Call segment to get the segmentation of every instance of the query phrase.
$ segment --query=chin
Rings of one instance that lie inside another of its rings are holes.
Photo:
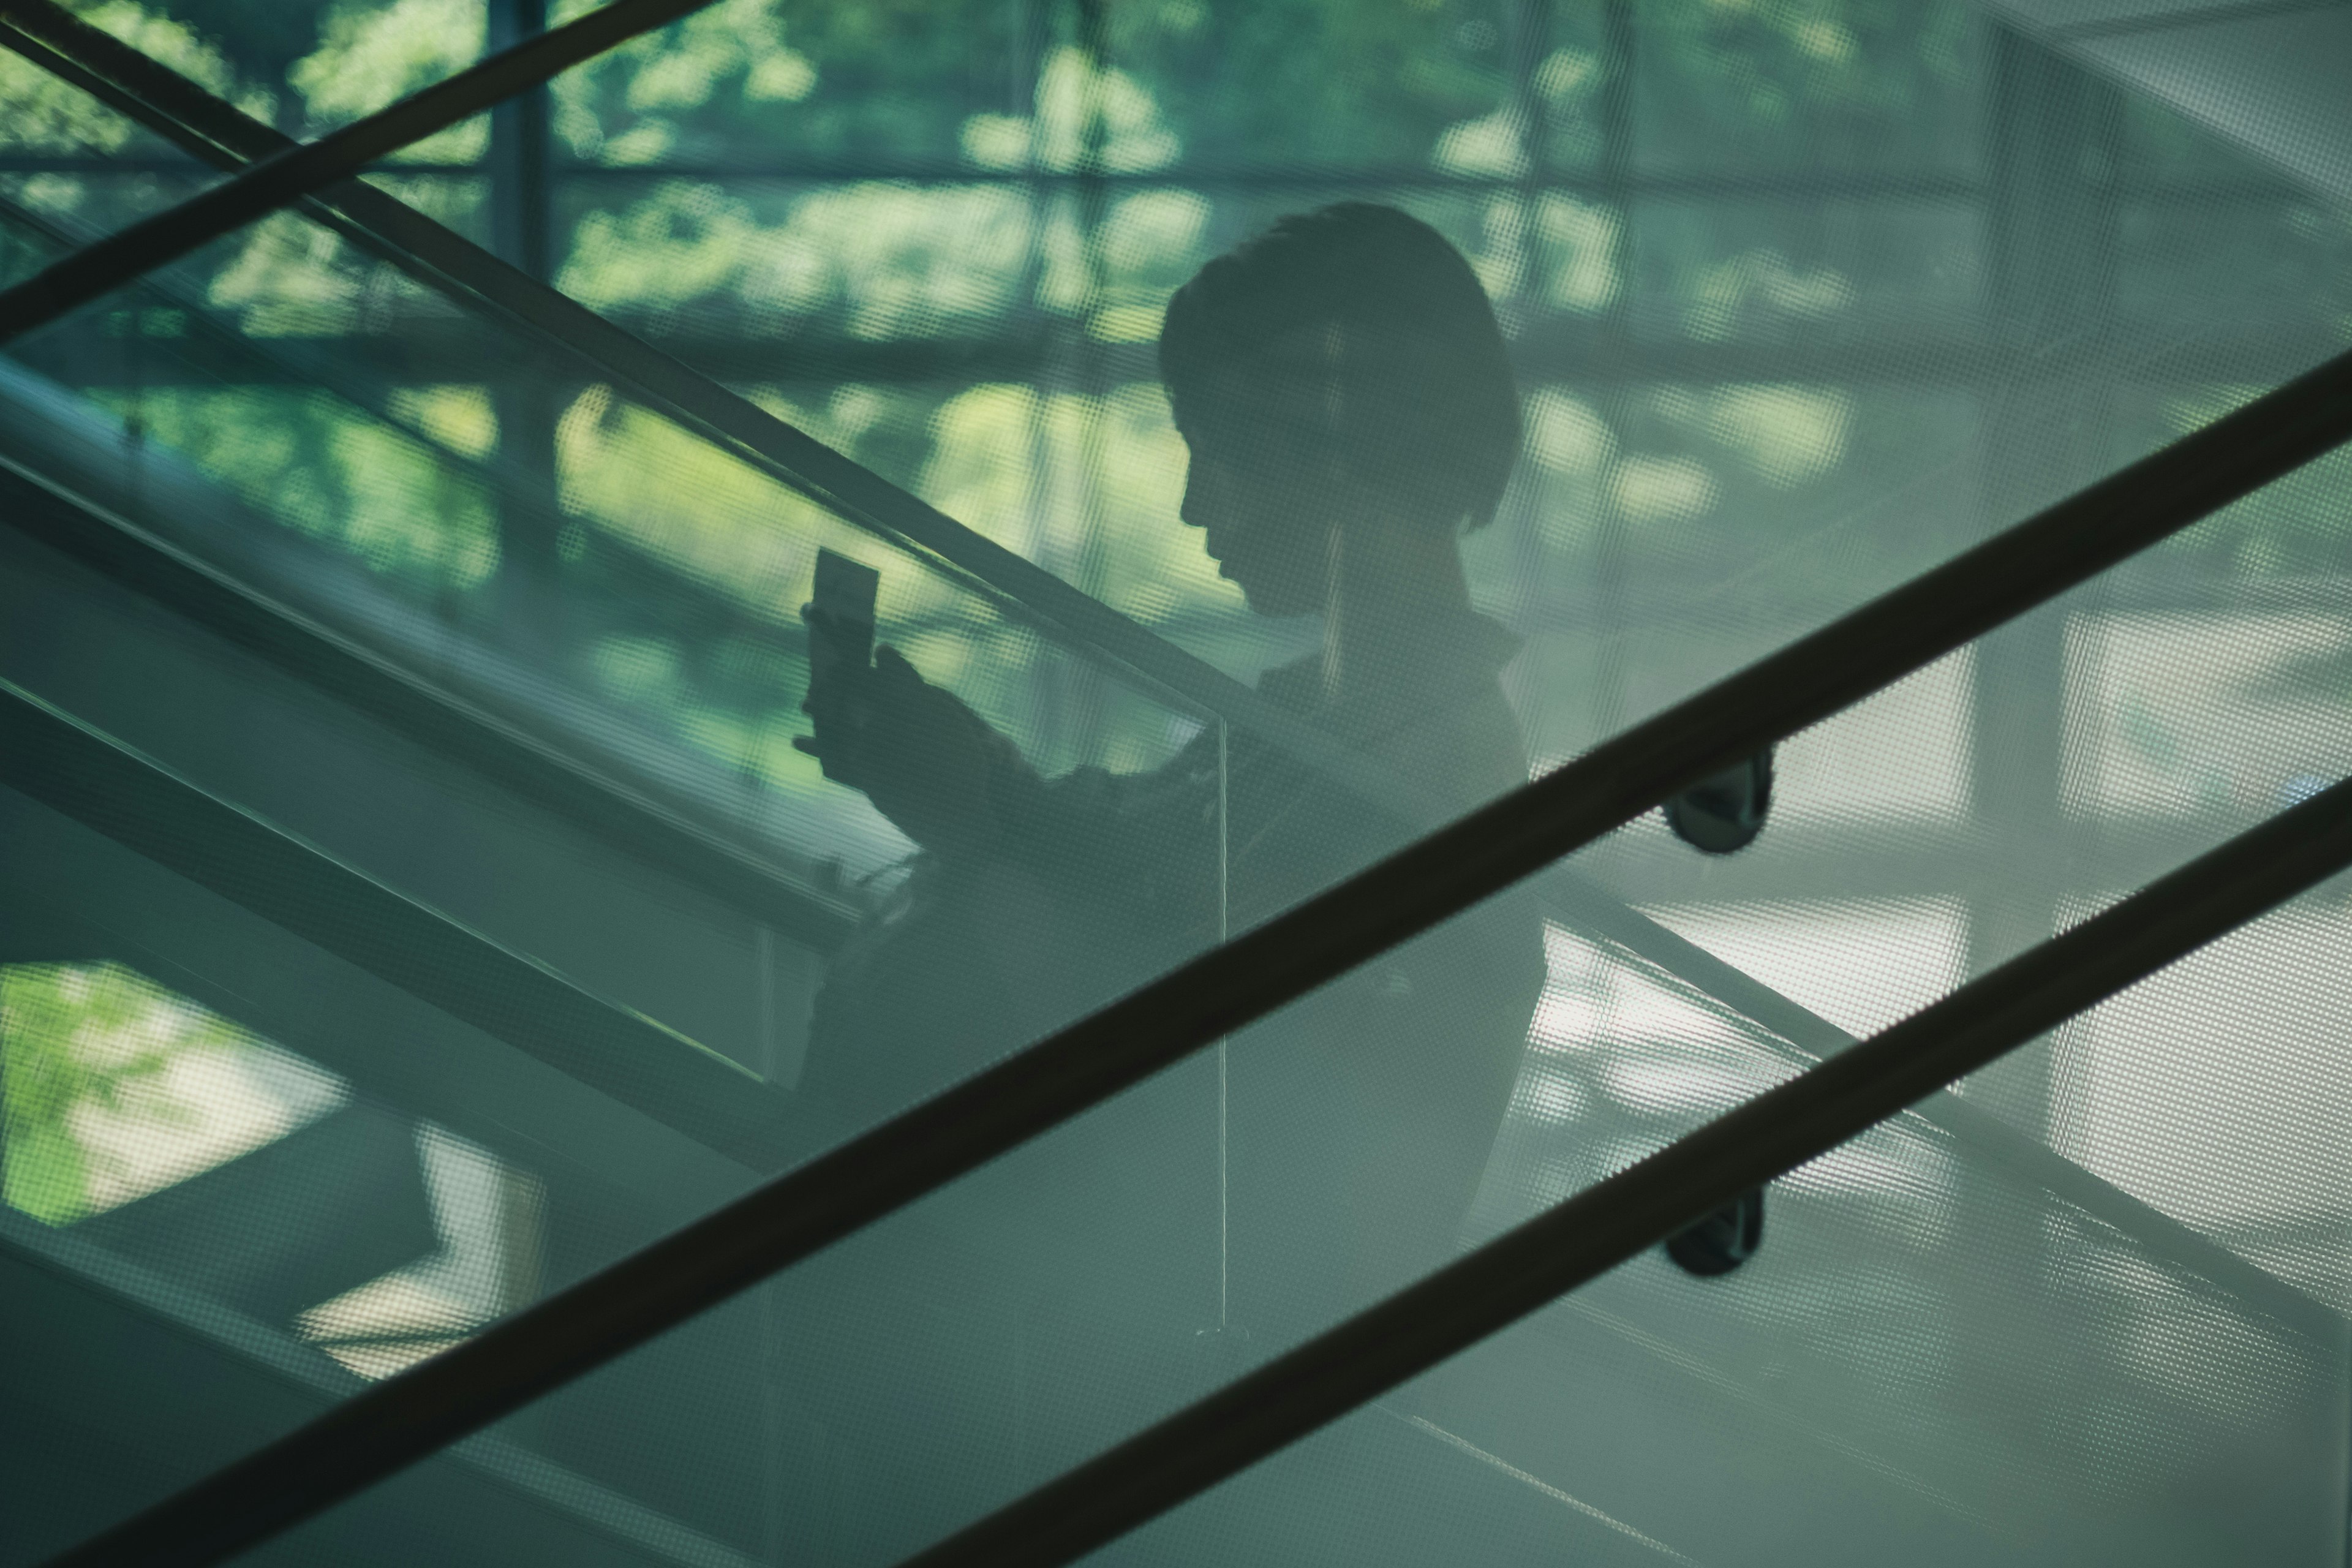
[[[1243,587],[1245,603],[1254,613],[1270,618],[1289,618],[1314,613],[1322,606],[1310,596]]]
[[[1282,581],[1279,574],[1270,582],[1265,574],[1253,570],[1234,571],[1228,563],[1219,560],[1219,574],[1240,589],[1249,608],[1255,614],[1270,617],[1287,617],[1314,613],[1322,606],[1318,593],[1304,585]]]

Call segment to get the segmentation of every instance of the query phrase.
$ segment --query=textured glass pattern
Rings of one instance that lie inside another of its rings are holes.
[[[178,1278],[206,1355],[309,1357],[320,1400],[384,1376],[1338,879],[2352,343],[2352,218],[2242,149],[1958,0],[720,2],[398,155],[367,178],[878,478],[774,462],[621,373],[283,213],[8,348],[0,363],[0,452],[16,469],[177,550],[764,879],[757,908],[32,540],[0,538],[0,674],[523,960],[660,1028],[602,1088],[83,828],[8,795],[7,844],[44,899],[2,951],[10,1043],[1,1261],[34,1257],[128,1299],[126,1279],[71,1250],[131,1209],[90,1173],[123,1146],[188,1193],[360,1110],[381,1110],[429,1229],[415,1252],[226,1326],[238,1270]],[[472,1542],[488,1557],[555,1556],[576,1521],[665,1561],[886,1564],[2333,781],[2352,758],[2344,614],[2347,477],[2341,455],[2314,465],[1778,747],[1761,837],[1705,856],[1655,816],[542,1402],[449,1465],[538,1476],[527,1521]],[[2345,1543],[2351,1303],[2336,1048],[2341,889],[2326,889],[1771,1186],[1762,1251],[1720,1279],[1649,1256],[1102,1553],[1109,1562],[2333,1563]],[[541,0],[125,1],[79,8],[290,134],[311,136],[586,7]],[[195,1173],[184,1128],[76,1133],[58,988],[202,996],[238,1048],[314,1064],[312,1118]],[[195,187],[204,174],[77,94],[0,56],[0,278],[11,279]],[[749,1157],[664,1100],[665,1075],[725,1063],[714,1118],[809,1115],[817,1131]],[[813,620],[821,551],[878,574],[874,637],[891,652],[826,664],[859,639]],[[393,1492],[309,1526],[294,1550],[334,1561]],[[125,1466],[85,1525],[162,1489]]]

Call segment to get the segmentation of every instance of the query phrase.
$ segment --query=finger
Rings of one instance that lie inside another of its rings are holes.
[[[791,743],[794,749],[811,756],[822,758],[822,752],[814,736],[803,735],[792,737]]]
[[[877,647],[875,653],[875,668],[880,671],[886,671],[894,677],[909,677],[920,680],[919,674],[906,657],[892,645],[883,644]]]

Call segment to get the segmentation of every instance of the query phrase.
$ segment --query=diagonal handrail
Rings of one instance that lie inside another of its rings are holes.
[[[564,25],[532,36],[406,98],[320,137],[274,154],[192,197],[132,223],[0,292],[0,343],[5,343],[242,226],[354,174],[383,157],[466,120],[587,59],[699,9],[711,0],[612,0]]]
[[[1753,1187],[1785,1174],[2352,865],[2352,782],[2345,782],[2229,841],[2086,921],[1997,967],[1833,1059],[1769,1090],[1601,1182],[906,1561],[900,1568],[1061,1568],[1507,1327],[1680,1231]]]
[[[1696,783],[1907,675],[2352,437],[2352,353],[2343,355],[2001,533],[1522,787],[813,1161],[354,1399],[95,1539],[60,1564],[208,1563],[268,1539],[992,1160],[1521,879]]]

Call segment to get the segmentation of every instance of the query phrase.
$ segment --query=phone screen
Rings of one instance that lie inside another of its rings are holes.
[[[860,668],[871,662],[878,572],[822,548],[816,561],[812,606],[822,617],[812,624],[810,651],[812,686],[821,685],[830,672],[838,668]]]

